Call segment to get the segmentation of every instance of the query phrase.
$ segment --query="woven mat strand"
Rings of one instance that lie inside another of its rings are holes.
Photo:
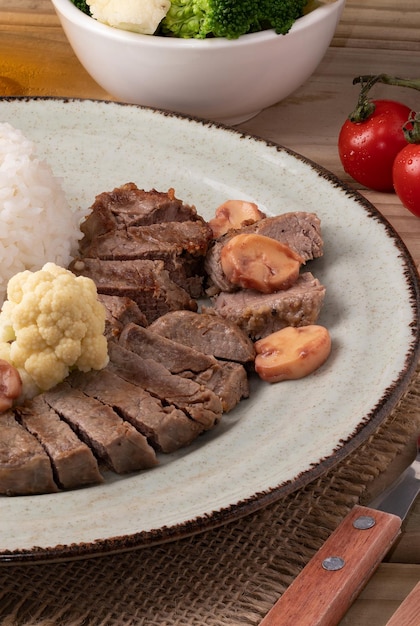
[[[0,568],[0,626],[246,626],[256,626],[281,594],[343,518],[354,504],[360,502],[366,489],[401,452],[420,427],[420,368],[399,404],[386,421],[366,442],[336,467],[303,489],[251,515],[223,527],[172,543],[121,554],[65,563],[9,566]]]

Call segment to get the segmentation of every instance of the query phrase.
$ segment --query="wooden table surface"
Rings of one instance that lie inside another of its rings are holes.
[[[402,236],[418,267],[420,263],[420,220],[405,210],[394,194],[383,194],[362,189],[344,173],[337,153],[337,136],[342,123],[355,104],[359,88],[352,86],[352,77],[361,74],[374,74],[382,72],[410,77],[418,77],[420,64],[420,13],[417,0],[348,0],[331,46],[315,74],[294,94],[286,100],[266,110],[239,127],[244,130],[284,145],[316,161],[359,190],[381,211]],[[49,0],[0,0],[0,95],[44,95],[107,99],[113,99],[89,77],[72,52]],[[393,602],[396,607],[420,579],[420,503],[418,499],[397,545],[373,577],[342,621],[341,626],[373,626],[386,623],[381,618],[383,604]],[[420,93],[378,85],[375,96],[403,99],[408,105],[420,111]],[[413,451],[412,447],[407,453],[407,460]],[[397,466],[389,471],[398,471]]]

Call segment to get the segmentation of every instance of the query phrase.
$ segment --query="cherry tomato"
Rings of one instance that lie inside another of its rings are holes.
[[[393,185],[392,168],[395,157],[407,144],[402,128],[409,118],[411,112],[410,108],[401,103],[387,100],[374,100],[375,110],[366,120],[359,122],[353,122],[348,119],[341,128],[338,141],[339,155],[345,171],[354,179],[361,184],[374,190],[386,192],[393,191]]]
[[[415,215],[420,217],[420,144],[413,144],[409,143],[398,154],[394,162],[393,169],[394,189],[404,206]]]

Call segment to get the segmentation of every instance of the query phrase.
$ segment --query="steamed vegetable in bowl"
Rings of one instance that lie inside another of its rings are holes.
[[[316,68],[328,49],[346,0],[280,0],[272,3],[249,0],[237,3],[230,0],[184,1],[174,0],[162,21],[151,26],[147,19],[147,32],[155,30],[153,35],[133,31],[144,19],[145,14],[133,15],[128,0],[115,5],[113,0],[106,7],[118,6],[118,12],[111,11],[105,24],[81,11],[80,0],[51,0],[65,33],[77,57],[88,73],[106,92],[119,101],[190,115],[234,126],[254,116],[263,109],[280,101],[300,87]],[[112,27],[111,23],[129,25],[130,30]],[[130,7],[130,14],[123,15],[124,6]],[[87,0],[92,6],[97,0]],[[283,36],[275,31],[288,33]]]
[[[307,0],[240,0],[173,0],[143,0],[139,2],[132,0],[71,0],[78,8],[95,19],[111,26],[145,34],[154,34],[174,37],[203,39],[209,37],[224,37],[230,39],[235,39],[244,34],[273,28],[279,34],[286,34],[298,18],[302,16]]]

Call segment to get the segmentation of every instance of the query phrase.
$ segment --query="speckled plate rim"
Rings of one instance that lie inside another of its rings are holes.
[[[295,467],[290,467],[261,481],[261,489],[252,484],[248,490],[225,494],[227,485],[218,475],[222,492],[205,501],[191,504],[192,513],[175,510],[163,523],[143,530],[141,519],[127,530],[123,512],[111,524],[95,518],[95,508],[86,511],[86,519],[61,520],[69,526],[64,541],[50,543],[49,536],[50,513],[58,506],[60,495],[0,499],[0,536],[13,534],[13,547],[0,541],[0,564],[26,563],[93,557],[162,543],[207,530],[246,515],[304,486],[341,461],[371,435],[394,408],[406,389],[419,358],[419,328],[420,292],[418,273],[406,246],[393,228],[372,204],[321,166],[282,146],[222,125],[145,107],[102,101],[50,98],[0,98],[0,121],[8,121],[39,142],[53,169],[60,161],[56,147],[58,131],[63,130],[59,139],[69,146],[77,163],[72,174],[75,183],[77,168],[84,185],[82,170],[95,154],[99,167],[110,145],[119,159],[126,148],[136,146],[137,138],[131,136],[133,120],[142,128],[142,138],[148,136],[148,147],[157,149],[158,155],[149,153],[134,182],[145,188],[175,187],[178,196],[194,204],[205,215],[231,192],[244,189],[243,197],[263,202],[263,209],[272,209],[273,199],[280,196],[297,204],[286,209],[303,208],[308,211],[318,200],[332,200],[339,208],[321,207],[326,248],[324,260],[314,262],[313,271],[332,290],[333,300],[327,307],[325,322],[332,321],[333,341],[338,347],[330,365],[302,384],[305,392],[314,393],[317,385],[334,393],[335,370],[349,355],[345,337],[349,332],[361,330],[362,345],[355,349],[347,373],[354,370],[360,356],[379,347],[378,338],[361,313],[356,317],[350,306],[345,315],[333,296],[351,292],[356,281],[369,285],[369,264],[377,261],[379,270],[386,269],[389,275],[372,297],[364,313],[380,309],[384,290],[391,299],[395,292],[400,298],[397,311],[388,300],[388,324],[395,318],[396,346],[391,345],[384,357],[392,353],[395,365],[378,361],[378,383],[354,423],[337,433],[323,433],[328,452]],[[233,437],[233,445],[244,445],[236,434],[242,424],[252,432],[248,413],[256,413],[266,426],[272,424],[270,413],[262,404],[266,394],[274,394],[272,385],[260,399],[260,383],[256,383],[256,405],[247,410],[242,402],[225,430],[170,460],[162,469],[163,475],[173,463],[184,472],[200,464]],[[119,491],[138,486],[139,476],[125,478],[106,485],[111,506]],[[342,253],[355,261],[355,242],[365,256],[359,263],[367,267],[365,277],[339,261]],[[19,545],[19,518],[38,529],[33,545]],[[117,185],[132,179],[137,165],[131,161],[128,167],[112,172]],[[165,153],[176,155],[177,162],[170,172],[156,172],[156,165]],[[81,541],[80,524],[98,525],[98,537]],[[94,184],[90,173],[90,203],[95,194],[113,187],[104,187],[100,175]],[[143,503],[130,501],[127,516],[143,513]],[[115,129],[101,135],[101,125],[110,121],[120,126],[118,137]],[[341,403],[338,391],[331,412],[351,410]],[[95,492],[96,488],[71,493],[70,500]],[[334,274],[342,271],[348,282],[342,289]],[[369,249],[372,238],[383,247],[382,254]],[[308,446],[309,437],[301,431],[296,438]],[[330,254],[334,254],[334,269],[325,264]],[[195,474],[195,482],[205,479],[202,468]],[[178,141],[187,139],[194,145],[193,151]],[[168,497],[168,477],[160,498]],[[271,172],[283,175],[270,178],[270,186],[265,179]],[[80,200],[71,188],[68,193],[73,201]],[[156,470],[155,487],[162,478]],[[215,156],[219,164],[210,163],[209,158]],[[291,393],[286,384],[286,404]],[[344,210],[339,219],[336,215],[340,208]],[[334,232],[329,229],[329,221],[333,222]],[[241,466],[243,459],[236,458],[237,465]],[[111,154],[104,161],[111,165]],[[122,172],[128,172],[124,179],[119,178]],[[145,496],[154,499],[151,490]],[[230,174],[235,180],[230,187]]]

